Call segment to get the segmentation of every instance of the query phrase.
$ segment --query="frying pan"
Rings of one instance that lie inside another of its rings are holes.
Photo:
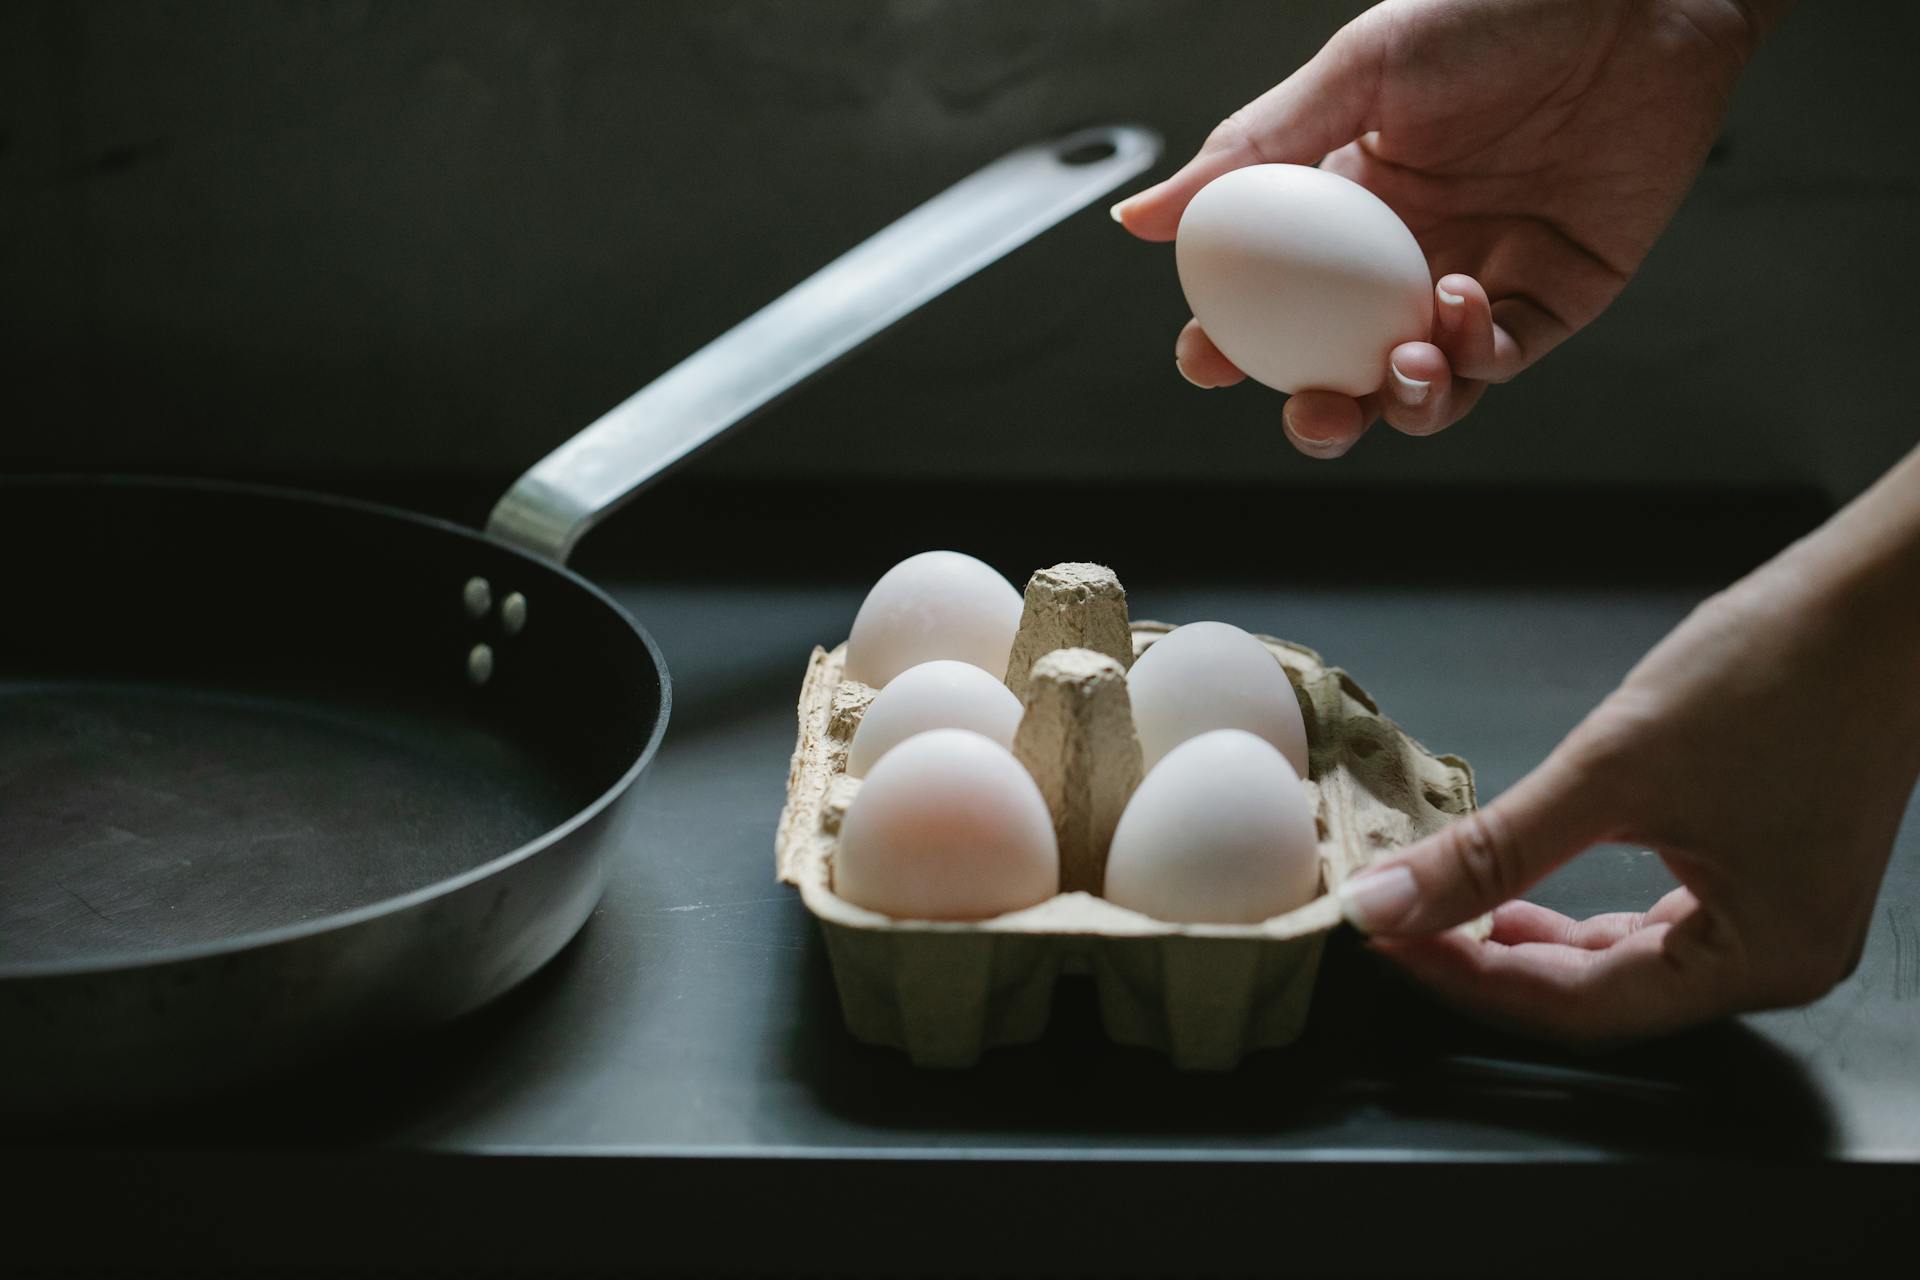
[[[0,545],[8,548],[0,605],[0,1098],[8,1110],[178,1100],[461,1015],[506,991],[554,956],[593,911],[669,715],[669,675],[654,641],[606,595],[564,566],[579,537],[636,491],[874,333],[1152,164],[1159,140],[1136,127],[1104,127],[1012,152],[881,231],[630,398],[533,467],[501,498],[484,531],[340,498],[209,482],[112,478],[0,479]]]

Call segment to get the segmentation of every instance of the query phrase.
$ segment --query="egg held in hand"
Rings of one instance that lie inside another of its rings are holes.
[[[1176,235],[1176,265],[1193,316],[1220,351],[1251,378],[1283,392],[1322,389],[1359,397],[1378,390],[1387,377],[1391,350],[1401,343],[1428,339],[1432,321],[1432,285],[1426,260],[1412,232],[1382,200],[1355,182],[1318,168],[1272,164],[1244,167],[1216,178],[1197,193],[1183,213]]]
[[[943,729],[917,735],[895,746],[871,768],[843,817],[832,869],[833,892],[846,901],[898,919],[979,920],[1036,905],[1059,891],[1059,859],[1051,818],[1039,787],[1008,749],[969,729]]]
[[[1318,895],[1319,871],[1315,819],[1304,787],[1286,760],[1270,744],[1244,731],[1229,729],[1206,733],[1180,744],[1146,774],[1115,828],[1105,874],[1104,897],[1119,905],[1166,922],[1254,924],[1301,906]]]
[[[861,719],[850,744],[845,772],[849,777],[862,778],[891,748],[918,734],[937,729],[953,728],[973,730],[1010,749],[1022,714],[1022,704],[1001,680],[970,664],[942,658],[911,667],[889,681],[876,696]]]
[[[1308,738],[1299,703],[1284,668],[1262,641],[1237,627],[1219,622],[1198,622],[1179,626],[1153,643],[1135,662],[1128,674],[1128,690],[1145,767],[1150,769],[1178,744],[1209,730],[1237,728],[1260,737],[1282,753],[1300,778],[1309,775]]]
[[[976,665],[996,678],[1004,677],[1023,609],[1021,593],[992,567],[973,557],[952,551],[929,551],[905,559],[886,572],[869,592],[856,615],[847,643],[845,677],[880,689],[903,670],[936,659],[951,659]]]

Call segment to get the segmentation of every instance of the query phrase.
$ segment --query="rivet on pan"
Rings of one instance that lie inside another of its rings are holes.
[[[510,637],[519,634],[525,625],[527,613],[527,601],[523,594],[514,591],[503,600],[500,609],[500,620],[504,633]]]
[[[485,578],[476,576],[468,580],[463,589],[463,603],[469,617],[477,619],[485,615],[492,606],[492,593],[490,584]]]
[[[485,685],[491,678],[494,668],[494,657],[492,649],[485,643],[474,645],[468,654],[467,663],[467,673],[470,683],[476,686]]]

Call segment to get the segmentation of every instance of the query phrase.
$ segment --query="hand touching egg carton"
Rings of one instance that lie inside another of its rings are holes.
[[[798,739],[776,843],[778,873],[821,922],[848,1029],[860,1040],[904,1049],[919,1066],[966,1067],[986,1048],[1039,1038],[1061,973],[1092,973],[1109,1037],[1162,1050],[1181,1068],[1230,1069],[1247,1051],[1290,1043],[1303,1028],[1325,938],[1341,921],[1333,889],[1379,854],[1430,833],[1475,806],[1472,772],[1462,759],[1432,754],[1385,718],[1355,681],[1305,647],[1208,622],[1181,628],[1127,619],[1124,591],[1110,569],[1067,563],[1033,574],[1023,598],[986,564],[938,551],[906,560],[875,584],[845,645],[813,652],[801,690]]]

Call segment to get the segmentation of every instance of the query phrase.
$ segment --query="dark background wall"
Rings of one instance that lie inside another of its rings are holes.
[[[1361,5],[1348,3],[863,0],[612,3],[31,3],[13,0],[0,20],[0,468],[85,466],[250,473],[514,472],[672,362],[891,217],[1011,146],[1084,122],[1137,119],[1166,133],[1169,170],[1222,115],[1284,75]],[[1176,378],[1169,352],[1183,309],[1168,250],[1137,245],[1092,210],[940,301],[699,464],[706,476],[817,473],[1229,478],[1283,484],[1821,486],[1836,496],[1853,491],[1920,437],[1911,377],[1920,281],[1920,105],[1910,61],[1920,27],[1906,3],[1820,3],[1795,13],[1749,72],[1718,157],[1637,282],[1601,322],[1444,437],[1419,442],[1379,431],[1340,464],[1308,463],[1278,439],[1279,397],[1256,388],[1200,394]]]

